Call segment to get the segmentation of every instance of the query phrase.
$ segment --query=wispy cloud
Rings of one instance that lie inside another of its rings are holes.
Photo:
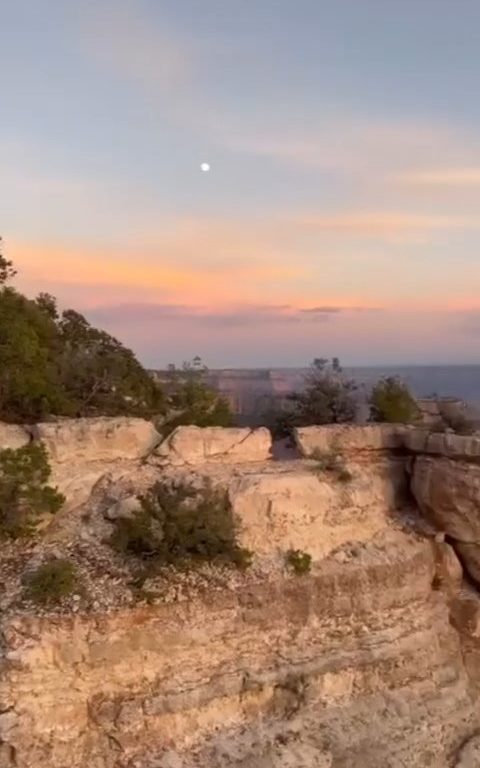
[[[322,306],[307,308],[299,308],[287,305],[242,305],[231,307],[218,307],[214,309],[207,307],[171,304],[137,303],[109,306],[100,306],[90,309],[89,316],[96,321],[117,325],[146,324],[172,322],[176,324],[190,326],[193,322],[196,327],[202,326],[229,327],[261,326],[274,324],[279,325],[295,323],[314,323],[319,321],[326,321],[339,315],[360,311],[377,311],[377,308],[359,307]]]
[[[441,187],[473,187],[480,186],[480,166],[473,167],[460,167],[417,170],[404,173],[397,176],[398,181],[410,186]]]
[[[478,148],[478,139],[463,127],[418,120],[406,117],[395,120],[336,111],[334,105],[330,105],[328,119],[318,113],[298,122],[286,119],[269,124],[268,115],[261,126],[242,125],[225,132],[223,140],[231,149],[313,169],[334,170],[347,173],[359,173],[363,175],[382,174],[396,170],[400,173],[406,167],[421,167],[430,161],[433,165],[439,156],[457,162],[473,156]]]
[[[356,212],[355,211],[330,215],[314,214],[298,217],[299,221],[308,229],[320,232],[329,232],[360,237],[378,236],[387,238],[391,235],[397,236],[402,233],[415,232],[426,232],[440,230],[467,229],[480,229],[480,223],[477,218],[462,216],[438,215],[426,215],[403,212]]]
[[[162,92],[172,93],[190,81],[193,69],[190,58],[185,47],[173,38],[171,31],[153,26],[138,6],[124,0],[115,0],[115,2],[105,3],[85,14],[83,27],[84,41],[91,55],[104,64],[120,77],[127,78],[158,95]]]
[[[146,247],[138,244],[111,249],[70,248],[66,245],[8,242],[8,253],[19,268],[19,285],[29,285],[30,291],[51,290],[52,278],[61,295],[66,291],[70,297],[75,290],[84,295],[90,290],[88,305],[95,305],[103,286],[109,286],[109,294],[119,299],[136,293],[139,299],[147,299],[153,295],[169,297],[173,301],[178,300],[194,304],[199,301],[217,302],[240,295],[251,300],[262,297],[268,292],[272,296],[272,286],[286,286],[303,275],[305,267],[275,258],[278,254],[273,245],[269,249],[256,241],[254,236],[247,237],[233,229],[228,237],[211,232],[171,244],[170,236]]]

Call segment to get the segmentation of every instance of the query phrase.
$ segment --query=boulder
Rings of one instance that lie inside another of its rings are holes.
[[[468,573],[476,582],[480,584],[480,465],[449,459],[444,457],[420,456],[415,459],[412,478],[411,489],[421,511],[435,526],[449,536]]]
[[[366,451],[394,450],[402,448],[404,444],[404,436],[408,428],[403,425],[389,424],[374,424],[362,426],[352,425],[333,425],[313,426],[294,429],[294,435],[297,446],[303,456],[310,457],[313,453],[326,454],[334,452],[343,453],[354,453]]]
[[[33,429],[34,438],[41,441],[46,447],[52,463],[114,461],[119,460],[138,460],[148,455],[161,440],[152,423],[139,418],[123,417],[96,417],[37,424]]]
[[[179,426],[157,449],[155,453],[168,463],[176,465],[188,464],[195,465],[212,462],[225,463],[263,462],[271,459],[272,440],[270,432],[265,428],[254,429],[210,427],[204,428],[193,426]]]
[[[395,507],[395,482],[383,472],[358,474],[345,486],[329,476],[318,476],[307,469],[294,469],[290,471],[250,472],[233,478],[229,487],[229,495],[234,515],[239,525],[238,537],[240,546],[250,550],[260,557],[284,557],[286,551],[293,549],[308,552],[315,561],[327,557],[333,550],[350,542],[368,541],[387,526],[386,510]]]
[[[16,425],[0,422],[0,450],[7,449],[18,449],[29,443],[31,439],[31,435],[25,426]]]
[[[421,510],[435,525],[439,529],[455,540],[470,543],[480,543],[480,466],[464,462],[454,461],[444,457],[418,456],[414,464],[411,487],[414,496]]]
[[[478,733],[461,746],[458,756],[458,760],[455,765],[455,768],[480,768],[480,735]]]
[[[407,449],[415,453],[427,454],[474,461],[480,461],[480,436],[476,435],[469,436],[456,434],[452,432],[430,432],[424,429],[412,429],[405,432],[404,442]]]
[[[109,520],[114,521],[121,518],[130,518],[141,509],[141,502],[137,496],[129,496],[129,497],[119,500],[105,511],[104,516]]]

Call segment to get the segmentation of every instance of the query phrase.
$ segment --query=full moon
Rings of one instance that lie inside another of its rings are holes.
[[[201,163],[200,167],[203,172],[209,172],[210,170],[210,164],[205,162]]]

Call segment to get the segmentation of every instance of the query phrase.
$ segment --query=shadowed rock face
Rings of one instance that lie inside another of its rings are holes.
[[[461,550],[480,543],[477,504],[478,466],[470,448],[460,445],[455,457],[420,451],[423,438],[402,427],[319,427],[297,432],[297,444],[303,455],[337,452],[342,458],[343,477],[307,457],[285,462],[271,460],[269,432],[181,429],[158,449],[150,425],[102,423],[70,427],[56,446],[54,429],[33,431],[48,444],[55,477],[72,465],[86,492],[80,503],[74,496],[37,548],[67,538],[69,546],[84,539],[87,518],[92,541],[88,564],[94,580],[100,577],[109,549],[103,544],[114,518],[135,508],[135,495],[160,478],[202,483],[207,479],[228,492],[239,529],[239,544],[254,551],[254,564],[248,572],[229,576],[212,566],[198,577],[201,587],[189,591],[183,575],[174,597],[165,591],[153,605],[89,604],[75,613],[17,609],[14,603],[2,615],[3,660],[0,681],[0,768],[330,768],[472,768],[478,765],[478,733],[480,729],[480,602],[476,591],[464,581],[457,552],[473,576],[473,560]],[[312,555],[312,569],[300,577],[285,566],[285,554],[294,548]],[[121,447],[122,428],[134,432],[125,436],[125,451]],[[91,477],[98,477],[92,494]]]

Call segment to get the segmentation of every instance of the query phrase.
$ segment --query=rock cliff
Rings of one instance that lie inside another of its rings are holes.
[[[297,431],[298,459],[274,461],[270,435],[265,431],[180,428],[163,443],[150,425],[138,420],[94,419],[25,428],[0,426],[0,448],[40,439],[47,446],[55,481],[67,496],[66,506],[39,538],[27,546],[5,545],[2,555],[2,652],[0,690],[0,768],[321,768],[473,768],[480,766],[480,603],[474,581],[480,580],[479,449],[476,439],[437,435],[402,427],[314,427]],[[226,489],[238,526],[239,543],[253,552],[253,566],[241,573],[211,563],[185,573],[168,570],[148,582],[148,596],[135,590],[126,566],[106,542],[116,516],[131,513],[137,497],[159,479],[173,478]],[[40,609],[21,599],[21,571],[52,553],[67,554],[79,564],[84,589],[55,609]],[[291,550],[311,555],[309,572],[296,574],[285,557]]]

